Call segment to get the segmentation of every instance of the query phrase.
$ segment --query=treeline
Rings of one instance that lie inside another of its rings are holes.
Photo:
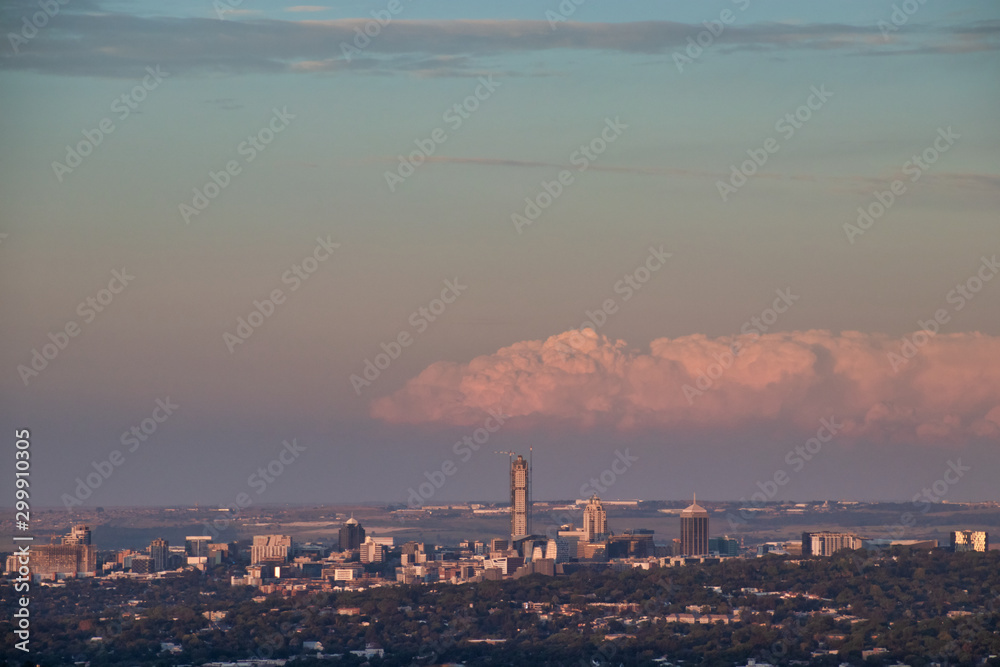
[[[887,649],[864,664],[981,664],[981,659],[1000,654],[1000,553],[841,552],[830,558],[797,559],[773,556],[686,567],[620,570],[585,570],[563,577],[532,576],[513,581],[388,587],[358,592],[322,593],[254,602],[260,591],[247,587],[230,588],[225,570],[150,582],[77,580],[64,587],[33,589],[32,661],[44,666],[89,661],[91,666],[192,664],[257,657],[298,658],[290,667],[326,664],[390,667],[455,662],[470,665],[653,665],[661,656],[688,665],[733,666],[752,658],[781,665],[801,661],[819,665],[862,664],[862,650]],[[731,618],[732,623],[699,624],[664,622],[666,614],[711,614]],[[346,653],[337,661],[305,658],[304,642],[318,642],[326,654]],[[2,653],[11,664],[22,664],[3,625]],[[385,658],[361,658],[348,653],[371,646],[385,648]],[[9,585],[2,588],[4,618],[13,598]],[[228,611],[226,619],[213,622],[204,616],[205,611]],[[162,653],[161,642],[172,642],[182,649],[178,654]],[[524,603],[541,603],[541,610],[525,610]],[[500,643],[471,643],[469,639],[493,639]],[[597,603],[623,603],[621,610]],[[626,635],[609,642],[606,634]],[[818,655],[833,648],[838,655]]]

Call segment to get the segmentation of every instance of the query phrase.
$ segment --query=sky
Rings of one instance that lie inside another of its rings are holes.
[[[244,492],[256,503],[505,501],[508,497],[507,452],[533,449],[535,499],[573,499],[597,490],[605,499],[796,499],[909,500],[931,488],[937,501],[995,500],[1000,461],[1000,240],[999,13],[995,2],[723,0],[700,2],[358,0],[312,5],[254,1],[16,0],[0,8],[0,202],[0,416],[8,439],[29,428],[33,501],[36,506],[231,505]],[[13,505],[13,482],[3,475],[0,504]]]

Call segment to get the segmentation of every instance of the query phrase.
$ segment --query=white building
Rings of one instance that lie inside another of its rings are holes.
[[[587,542],[595,542],[603,540],[608,532],[606,512],[599,497],[595,494],[589,500],[584,510],[583,517],[583,524],[582,528],[585,534]]]
[[[251,550],[251,564],[264,563],[286,563],[290,561],[293,550],[293,545],[291,537],[286,535],[262,535],[255,536]]]
[[[846,533],[825,532],[803,533],[802,546],[802,555],[831,556],[837,551],[843,549],[860,549],[863,545],[863,539],[854,534]]]
[[[371,537],[367,537],[365,541],[360,547],[360,559],[362,563],[382,562],[385,558],[386,548],[384,544],[377,542]]]
[[[347,566],[334,568],[334,581],[350,581],[362,578],[364,571],[363,567],[359,565],[354,566]]]

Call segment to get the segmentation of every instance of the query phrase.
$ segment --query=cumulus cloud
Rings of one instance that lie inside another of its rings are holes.
[[[1000,438],[1000,338],[976,333],[943,334],[902,339],[880,334],[812,330],[710,339],[701,334],[653,340],[647,352],[587,330],[565,332],[544,340],[522,341],[466,363],[435,362],[397,392],[372,402],[371,415],[386,422],[473,425],[482,421],[485,410],[501,408],[505,414],[533,421],[556,421],[584,428],[601,425],[623,429],[720,428],[733,429],[765,423],[805,433],[816,430],[820,418],[833,418],[844,425],[841,435],[892,441],[911,440],[953,442],[975,437]]]

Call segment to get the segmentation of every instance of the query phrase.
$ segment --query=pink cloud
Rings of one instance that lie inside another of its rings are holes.
[[[886,440],[957,441],[973,437],[1000,438],[1000,338],[976,333],[939,334],[908,352],[907,361],[895,372],[889,354],[902,355],[903,339],[877,334],[815,330],[710,339],[700,334],[652,340],[648,352],[629,347],[626,343],[585,330],[565,332],[544,340],[522,341],[466,363],[435,362],[399,390],[372,403],[371,416],[391,423],[479,424],[487,409],[500,407],[509,416],[567,423],[583,428],[600,425],[622,429],[735,428],[768,422],[805,433],[815,430],[820,418],[834,418],[845,425],[840,435]]]

